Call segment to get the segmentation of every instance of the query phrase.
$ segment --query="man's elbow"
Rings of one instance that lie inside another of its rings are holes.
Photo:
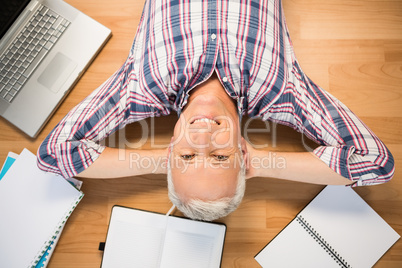
[[[376,172],[377,178],[375,182],[375,184],[379,184],[388,182],[393,178],[395,171],[395,165],[393,156],[389,150],[388,149],[386,153],[382,155],[381,160],[376,163],[378,168],[377,168]]]
[[[395,165],[394,158],[390,151],[388,149],[386,157],[385,162],[380,169],[380,174],[379,178],[384,182],[388,182],[389,181],[393,178],[395,171]]]
[[[367,159],[359,163],[353,164],[352,172],[351,172],[353,184],[355,186],[364,186],[375,185],[385,183],[390,181],[394,175],[395,169],[394,159],[391,153],[387,150],[383,153],[375,156],[371,155],[371,159]]]
[[[37,151],[37,164],[38,168],[44,171],[59,174],[61,173],[57,167],[57,161],[53,153],[48,150],[47,145],[44,141],[39,147]]]

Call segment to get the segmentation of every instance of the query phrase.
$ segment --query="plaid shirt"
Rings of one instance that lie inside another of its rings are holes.
[[[38,151],[38,162],[41,169],[60,174],[65,177],[73,177],[95,161],[105,147],[98,142],[130,123],[149,117],[167,115],[172,111],[180,112],[187,102],[189,91],[209,78],[215,70],[228,95],[237,101],[239,113],[287,125],[303,133],[321,145],[313,152],[336,172],[360,185],[367,185],[380,183],[390,180],[394,171],[394,162],[391,154],[382,142],[347,108],[335,98],[311,81],[301,70],[293,51],[280,0],[251,1],[235,0],[147,0],[129,56],[121,68],[89,96],[68,113],[43,142]]]

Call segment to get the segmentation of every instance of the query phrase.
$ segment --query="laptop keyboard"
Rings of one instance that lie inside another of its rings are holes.
[[[70,24],[70,22],[46,7],[42,5],[36,12],[29,22],[9,47],[7,51],[0,57],[0,97],[9,102],[13,100],[38,65],[57,41]]]

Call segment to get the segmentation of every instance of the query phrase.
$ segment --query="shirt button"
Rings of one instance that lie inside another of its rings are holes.
[[[215,40],[217,36],[215,35],[217,34],[212,34],[211,37],[212,40]]]
[[[223,77],[222,80],[224,83],[228,82],[228,78],[227,77]]]

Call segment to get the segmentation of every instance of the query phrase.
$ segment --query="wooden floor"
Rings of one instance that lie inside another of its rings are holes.
[[[383,185],[355,189],[398,233],[402,233],[402,0],[328,0],[324,1],[310,0],[283,0],[285,13],[296,53],[303,69],[312,79],[347,105],[386,143],[396,159],[396,172],[393,181]],[[98,243],[105,240],[111,208],[116,204],[165,213],[171,206],[167,196],[165,177],[157,175],[110,180],[83,180],[83,190],[85,196],[67,223],[48,267],[99,267],[102,254],[98,250]],[[324,187],[265,178],[257,178],[247,182],[246,195],[242,204],[236,212],[221,220],[228,226],[223,258],[222,267],[259,267],[253,257]],[[4,160],[9,150],[18,153],[25,147],[34,152],[47,134],[68,111],[111,75],[124,62],[132,42],[141,13],[144,0],[66,0],[71,4],[110,28],[113,32],[112,38],[58,110],[37,139],[31,139],[0,118],[0,161]],[[256,144],[266,144],[268,149],[274,151],[305,151],[301,135],[285,127],[260,124],[252,121],[253,127],[265,127],[265,133],[249,133],[250,140]],[[144,145],[141,140],[141,130],[141,125],[136,123],[115,136],[145,148],[156,145],[163,146],[169,142],[176,116],[165,117],[146,121],[149,138]],[[402,240],[400,240],[377,262],[376,267],[402,267]],[[108,144],[113,144],[116,139],[111,139]]]

